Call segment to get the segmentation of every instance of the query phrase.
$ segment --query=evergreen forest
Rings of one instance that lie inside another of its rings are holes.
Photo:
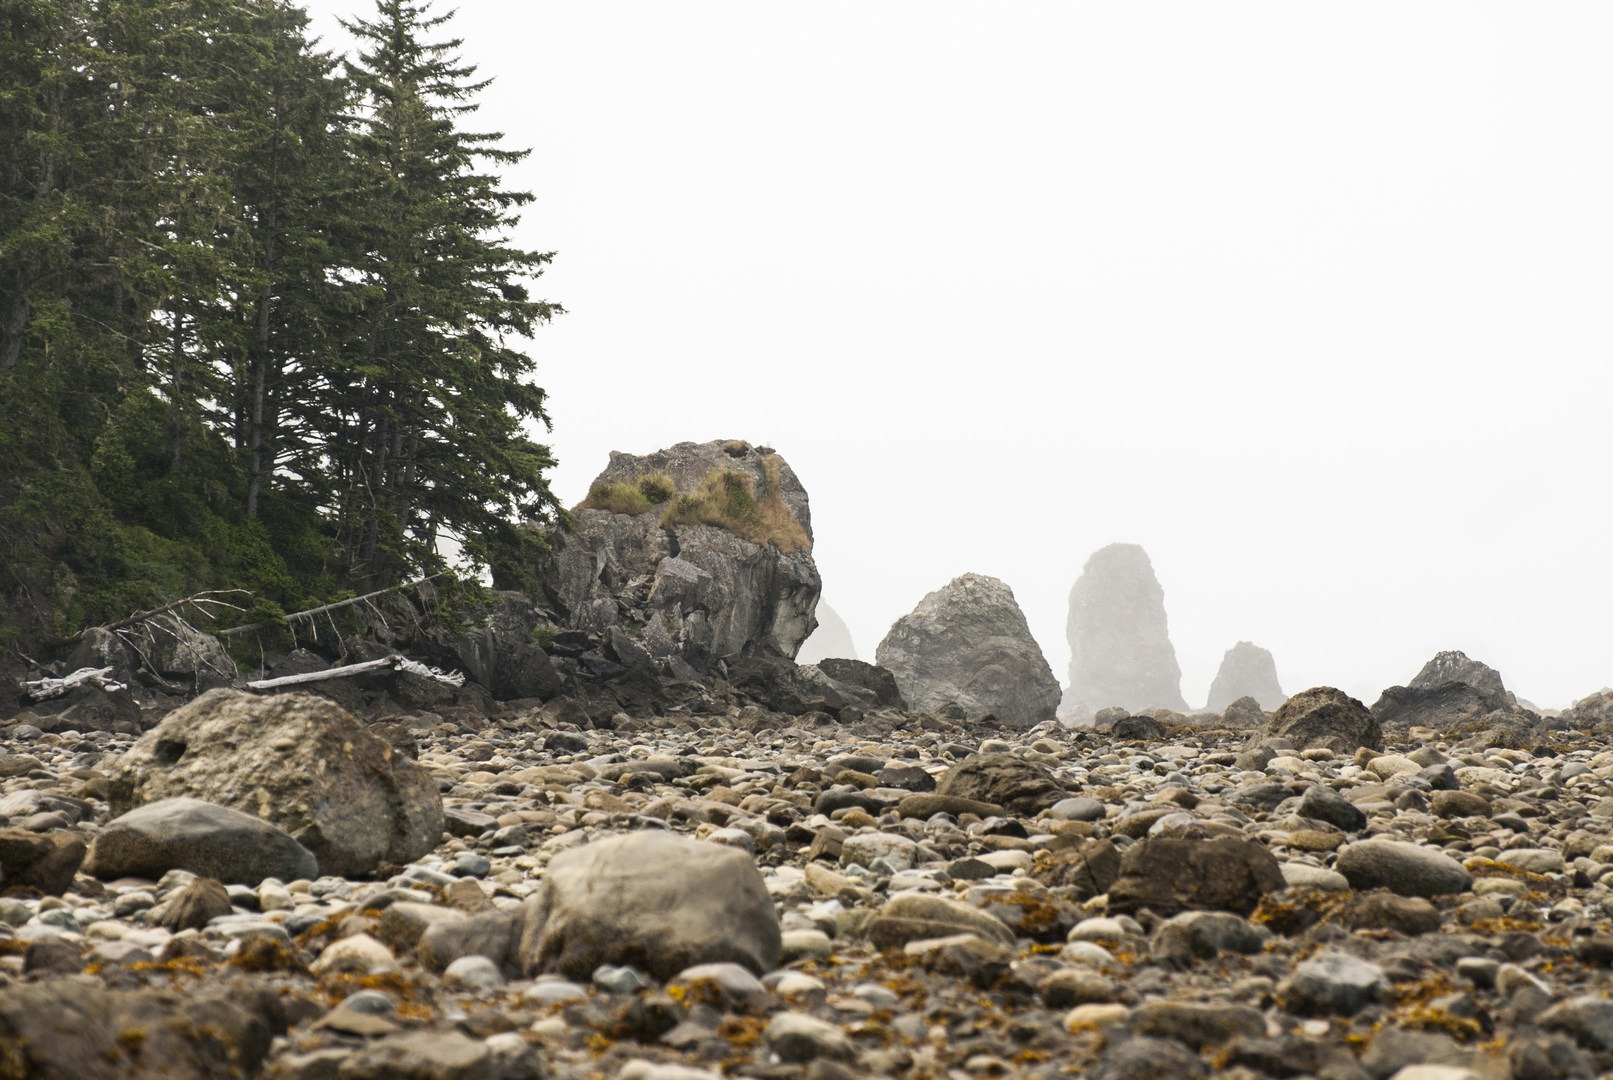
[[[553,254],[518,249],[510,232],[530,194],[504,189],[499,171],[525,155],[474,124],[479,83],[446,26],[449,17],[413,0],[378,0],[372,13],[345,23],[358,47],[341,59],[310,38],[308,15],[288,0],[0,0],[0,598],[0,645],[17,651],[213,587],[249,590],[255,620],[446,569],[445,555],[518,586],[542,543],[534,526],[561,516],[545,478],[552,455],[533,435],[549,425],[526,336],[562,309],[530,291]]]

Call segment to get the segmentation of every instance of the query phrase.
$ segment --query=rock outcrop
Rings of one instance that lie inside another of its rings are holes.
[[[1486,742],[1526,743],[1541,717],[1518,704],[1516,696],[1506,689],[1498,671],[1457,651],[1444,651],[1433,657],[1407,686],[1387,687],[1371,710],[1381,725],[1401,730],[1414,726],[1432,727],[1458,734],[1476,735]]]
[[[1262,709],[1275,710],[1287,699],[1279,684],[1274,659],[1269,651],[1250,642],[1241,641],[1226,652],[1209,691],[1206,711],[1221,712],[1242,697],[1253,697]]]
[[[1508,704],[1516,704],[1516,697],[1505,688],[1500,672],[1483,663],[1469,658],[1462,651],[1448,650],[1439,653],[1429,660],[1407,686],[1412,690],[1434,690],[1451,683],[1462,683],[1482,692],[1504,699]]]
[[[992,716],[1007,724],[1026,727],[1054,718],[1060,698],[1059,687],[1009,587],[998,579],[967,573],[925,597],[913,611],[897,621],[875,651],[878,665],[891,671],[910,709],[932,712],[955,707],[969,720]]]
[[[167,716],[114,763],[108,785],[108,801],[115,816],[142,805],[171,797],[189,797],[242,810],[281,828],[316,857],[320,873],[359,876],[373,872],[381,861],[404,864],[433,849],[443,838],[444,816],[435,781],[425,769],[401,756],[334,702],[305,693],[261,697],[222,689],[211,691]]]
[[[1106,707],[1119,706],[1135,712],[1156,708],[1189,711],[1180,691],[1180,669],[1169,639],[1163,592],[1144,549],[1135,544],[1112,544],[1092,554],[1070,592],[1067,634],[1072,654],[1065,711],[1074,715],[1088,715]]]
[[[826,659],[859,659],[848,627],[838,613],[826,604],[820,602],[816,610],[818,627],[804,642],[796,658],[799,663],[810,664]]]
[[[732,440],[697,444],[688,442],[642,457],[617,452],[593,484],[589,498],[573,513],[574,529],[551,536],[553,555],[540,572],[543,597],[564,627],[603,637],[618,627],[652,658],[678,657],[700,669],[744,656],[771,653],[793,658],[814,628],[821,581],[811,554],[811,522],[806,492],[784,459],[769,448]]]

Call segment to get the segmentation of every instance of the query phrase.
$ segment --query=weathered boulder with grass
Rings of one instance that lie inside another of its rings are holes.
[[[814,614],[822,584],[811,553],[812,537],[807,493],[787,463],[774,450],[733,439],[697,444],[688,441],[643,457],[616,452],[573,514],[574,528],[551,536],[553,555],[540,573],[544,599],[563,627],[603,637],[618,627],[656,658],[677,656],[701,669],[743,657],[775,654],[792,659],[816,625]]]

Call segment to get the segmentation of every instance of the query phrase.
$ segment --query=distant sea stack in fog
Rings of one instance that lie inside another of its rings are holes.
[[[1224,655],[1220,668],[1211,685],[1206,710],[1219,713],[1236,700],[1246,696],[1254,698],[1265,711],[1276,710],[1286,699],[1278,680],[1274,659],[1269,651],[1250,642],[1240,641]]]
[[[795,660],[800,664],[814,664],[824,659],[859,659],[849,629],[843,619],[831,607],[820,601],[816,610],[817,628],[804,642]]]
[[[1092,554],[1071,590],[1067,634],[1072,655],[1064,711],[1071,713],[1093,713],[1112,705],[1135,711],[1164,707],[1184,713],[1188,708],[1180,690],[1181,671],[1168,635],[1164,595],[1145,550],[1136,544],[1112,544]]]
[[[967,573],[925,597],[911,613],[898,619],[876,650],[876,663],[891,672],[904,699],[915,712],[949,712],[961,719],[974,720],[990,715],[1007,725],[1026,727],[1053,719],[1061,696],[1058,683],[1032,635],[1010,588],[997,578]]]

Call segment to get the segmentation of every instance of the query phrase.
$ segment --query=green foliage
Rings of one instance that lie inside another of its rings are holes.
[[[59,635],[211,587],[251,589],[260,621],[322,602],[346,587],[371,589],[441,567],[438,538],[457,539],[469,564],[491,566],[497,579],[527,584],[543,540],[516,519],[563,519],[544,478],[554,459],[528,432],[548,420],[532,359],[513,344],[562,309],[527,291],[552,256],[510,248],[504,239],[530,195],[503,189],[495,170],[524,156],[492,136],[460,130],[482,85],[434,36],[445,21],[414,0],[378,0],[373,21],[351,24],[363,50],[343,70],[308,39],[308,15],[288,0],[0,0],[0,557],[0,638],[7,644]]]

